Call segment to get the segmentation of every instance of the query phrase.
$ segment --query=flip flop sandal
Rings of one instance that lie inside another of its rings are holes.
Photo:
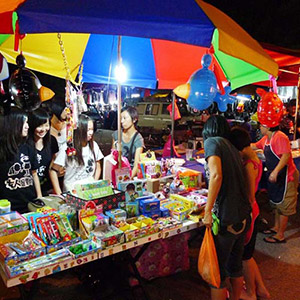
[[[277,232],[275,230],[271,229],[265,229],[267,230],[263,230],[262,233],[265,234],[276,234]]]
[[[265,242],[273,244],[280,243],[286,243],[286,240],[285,239],[281,240],[278,239],[273,236],[269,237],[266,237],[263,239],[264,241]]]

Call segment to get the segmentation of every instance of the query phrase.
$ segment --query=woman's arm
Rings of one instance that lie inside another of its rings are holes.
[[[37,196],[37,198],[43,197],[42,196],[41,187],[38,175],[36,170],[32,170],[33,179],[36,192]]]
[[[144,153],[143,152],[143,147],[140,147],[136,149],[135,153],[134,162],[134,166],[132,170],[132,176],[131,174],[132,179],[137,175],[138,169],[138,164],[140,161],[140,154]]]
[[[255,169],[253,163],[250,162],[246,164],[246,169],[248,182],[249,190],[249,199],[251,206],[252,206],[255,200],[255,186],[256,180],[258,173],[258,169]]]
[[[114,144],[116,144],[114,138],[112,138],[112,144],[111,148],[114,149],[116,149],[116,145]]]
[[[95,180],[99,180],[101,173],[101,166],[100,161],[96,161],[96,168],[95,172],[94,177]]]
[[[206,205],[205,209],[205,213],[204,217],[202,221],[206,226],[212,226],[212,209],[217,197],[222,184],[222,167],[221,160],[219,156],[210,156],[207,160],[208,163],[209,173],[210,174],[209,179],[208,196]]]
[[[50,169],[49,170],[49,174],[52,184],[53,188],[55,193],[59,195],[62,193],[59,183],[58,176],[59,171],[60,173],[61,166],[54,163],[53,163]]]

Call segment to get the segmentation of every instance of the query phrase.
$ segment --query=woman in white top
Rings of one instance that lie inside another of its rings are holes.
[[[74,132],[74,147],[76,150],[76,155],[68,157],[66,153],[67,145],[61,147],[56,158],[55,159],[50,171],[50,176],[54,190],[56,194],[61,194],[61,190],[58,179],[58,174],[61,168],[65,167],[64,185],[64,191],[68,191],[72,190],[73,186],[76,181],[89,178],[97,180],[99,179],[101,172],[100,160],[104,157],[97,143],[93,140],[94,128],[93,122],[87,115],[81,114],[78,119],[78,124],[77,128]]]

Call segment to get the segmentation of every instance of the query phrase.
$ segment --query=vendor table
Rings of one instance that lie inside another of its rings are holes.
[[[67,258],[64,260],[57,263],[28,272],[24,273],[12,278],[8,277],[2,268],[0,268],[0,274],[4,282],[7,287],[11,287],[26,283],[30,281],[34,280],[62,271],[78,266],[124,251],[129,250],[129,249],[149,243],[159,239],[163,239],[189,231],[197,228],[203,226],[201,222],[196,222],[189,220],[185,220],[182,225],[182,226],[171,229],[166,229],[154,234],[141,238],[125,243],[116,245],[112,247],[103,250],[99,250],[98,252],[79,257],[80,258]]]

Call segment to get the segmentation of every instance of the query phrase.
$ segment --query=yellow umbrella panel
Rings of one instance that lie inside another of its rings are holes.
[[[62,51],[63,48],[67,63],[67,67],[69,67],[72,78],[75,78],[78,72],[83,55],[90,35],[88,34],[61,34],[61,39],[64,45],[76,45],[76,47],[61,47],[59,43],[59,39],[56,33],[52,33],[48,34],[28,34],[20,43],[20,48],[26,59],[26,66],[30,69],[54,76],[65,79],[67,77],[67,73]],[[0,45],[0,51],[5,57],[9,63],[15,64],[16,57],[20,54],[14,50],[14,36],[12,36]]]

